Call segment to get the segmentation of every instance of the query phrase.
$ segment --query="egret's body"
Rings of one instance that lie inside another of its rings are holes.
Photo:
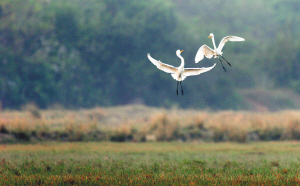
[[[214,57],[219,59],[221,63],[224,70],[226,71],[225,67],[224,67],[220,58],[221,56],[231,67],[231,64],[221,55],[223,54],[222,50],[224,46],[227,41],[245,41],[245,39],[240,37],[234,36],[227,36],[223,38],[219,44],[218,49],[215,44],[214,34],[213,36],[212,32],[208,38],[212,38],[212,42],[213,42],[214,49],[212,49],[206,45],[202,45],[199,49],[195,57],[195,63],[197,63],[203,59],[204,57],[204,56],[210,59],[211,58],[214,56]]]
[[[184,63],[184,59],[181,55],[181,52],[183,51],[178,50],[177,49],[176,54],[181,60],[181,64],[179,67],[175,67],[161,62],[162,61],[157,61],[157,60],[151,57],[149,53],[147,55],[148,59],[159,69],[167,73],[171,73],[171,75],[177,82],[177,96],[178,94],[178,83],[180,82],[182,93],[183,96],[183,91],[182,87],[181,82],[182,81],[188,76],[198,75],[202,73],[206,72],[212,69],[216,64],[213,65],[213,66],[206,68],[205,67],[201,68],[184,68],[185,62]]]

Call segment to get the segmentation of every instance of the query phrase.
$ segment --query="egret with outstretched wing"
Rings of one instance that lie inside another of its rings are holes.
[[[245,39],[240,37],[234,36],[227,36],[223,38],[219,44],[218,48],[216,48],[215,41],[213,33],[212,32],[208,38],[212,38],[213,46],[214,44],[214,49],[212,49],[206,45],[202,45],[199,49],[195,57],[195,63],[197,63],[203,59],[204,57],[204,56],[210,59],[211,58],[214,56],[214,57],[219,59],[225,72],[226,72],[225,66],[224,68],[221,58],[220,60],[220,57],[224,59],[228,64],[230,66],[232,65],[221,55],[223,54],[222,49],[227,41],[245,41]]]
[[[212,69],[216,64],[213,65],[213,66],[205,68],[206,67],[200,68],[184,68],[185,62],[184,64],[184,59],[181,55],[181,52],[183,52],[183,50],[178,50],[177,49],[176,54],[181,60],[181,64],[179,67],[175,67],[161,62],[151,57],[149,53],[147,55],[148,59],[159,69],[167,73],[171,73],[171,75],[177,82],[177,89],[176,91],[178,96],[178,84],[180,83],[182,94],[183,96],[183,91],[181,81],[182,81],[188,76],[198,75],[202,73],[206,72]]]

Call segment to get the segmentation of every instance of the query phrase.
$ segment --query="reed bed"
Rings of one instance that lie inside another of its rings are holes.
[[[99,107],[92,109],[71,110],[59,109],[40,110],[36,107],[32,106],[20,111],[15,111],[3,110],[0,114],[0,142],[4,143],[28,141],[30,142],[50,140],[63,141],[116,141],[120,142],[129,141],[139,142],[146,141],[212,141],[216,142],[227,141],[243,142],[256,141],[283,140],[296,140],[300,139],[300,111],[296,110],[286,110],[274,112],[227,111],[222,111],[214,112],[206,110],[197,110],[189,109],[185,110],[176,108],[168,109],[148,107],[141,105],[128,105],[130,106],[114,107],[107,108]]]

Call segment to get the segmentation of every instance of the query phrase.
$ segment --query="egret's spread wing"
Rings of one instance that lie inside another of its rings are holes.
[[[176,69],[175,67],[161,62],[156,60],[150,56],[150,55],[148,52],[147,56],[150,61],[159,69],[167,73],[173,73],[177,71],[177,67]]]
[[[183,73],[181,74],[184,76],[189,76],[198,75],[202,73],[206,72],[214,68],[216,64],[216,62],[214,65],[210,67],[196,68],[185,68]]]
[[[195,57],[195,63],[197,63],[203,59],[205,55],[208,58],[212,58],[214,53],[213,49],[212,49],[206,45],[202,45],[199,49]]]
[[[227,36],[223,38],[219,44],[218,49],[219,52],[223,51],[222,50],[222,49],[227,41],[245,41],[245,39],[240,37],[234,36]]]

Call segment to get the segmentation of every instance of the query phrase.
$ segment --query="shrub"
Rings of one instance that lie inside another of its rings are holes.
[[[5,125],[1,125],[0,128],[0,133],[5,134],[9,134],[9,132],[7,128],[6,129]]]
[[[299,140],[300,138],[300,121],[296,119],[290,119],[288,122],[286,131],[285,135],[286,135],[288,139],[294,139]]]
[[[166,113],[164,112],[165,113],[161,113],[153,115],[152,115],[150,123],[150,127],[148,131],[148,134],[152,134],[155,135],[157,140],[160,141],[167,141],[174,140],[175,138],[174,134],[175,135],[179,133],[179,125],[178,121],[176,117],[172,119],[172,120],[168,118]]]

